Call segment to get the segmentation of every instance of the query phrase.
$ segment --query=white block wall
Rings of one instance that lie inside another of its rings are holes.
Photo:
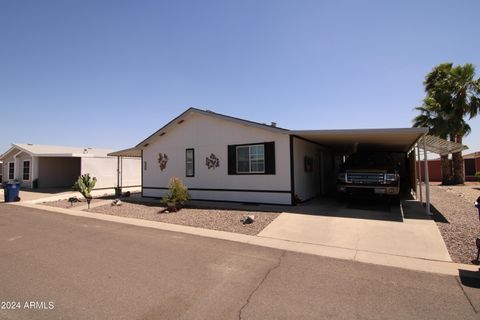
[[[84,157],[81,161],[81,174],[89,173],[92,176],[97,178],[95,189],[108,188],[113,188],[117,186],[117,157],[93,158]],[[141,169],[141,160],[137,158],[123,158],[123,186],[139,186],[141,183],[140,167]]]

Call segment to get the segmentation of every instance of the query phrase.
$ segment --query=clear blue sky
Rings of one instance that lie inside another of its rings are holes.
[[[220,1],[67,1],[12,1],[2,0],[0,4],[0,107],[2,123],[0,153],[6,150],[12,142],[122,148],[133,146],[190,106],[261,122],[277,122],[279,126],[294,129],[409,127],[424,94],[422,82],[426,73],[437,64],[450,61],[457,64],[474,63],[480,76],[480,34],[479,21],[480,1],[298,1],[264,0]],[[480,118],[470,121],[473,131],[465,140],[472,150],[480,150]]]

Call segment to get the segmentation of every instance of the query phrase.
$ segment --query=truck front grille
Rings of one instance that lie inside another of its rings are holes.
[[[347,182],[352,183],[371,184],[375,184],[384,183],[384,173],[382,172],[347,172]]]

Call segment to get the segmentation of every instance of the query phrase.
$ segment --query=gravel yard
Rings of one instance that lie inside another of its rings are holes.
[[[73,208],[81,206],[86,206],[87,204],[86,200],[84,199],[80,199],[79,197],[79,202],[75,202],[72,204],[66,199],[54,201],[40,203],[43,205],[52,206],[50,207],[67,208]],[[91,204],[93,204],[102,200],[98,199],[92,199]]]
[[[280,213],[216,209],[184,208],[178,212],[172,213],[161,213],[165,209],[157,204],[152,204],[123,202],[121,206],[116,206],[106,205],[93,208],[88,211],[91,212],[156,221],[202,228],[253,235],[257,234],[261,231],[277,217]],[[251,224],[242,224],[241,219],[246,215],[255,215],[255,221]]]
[[[478,210],[474,207],[474,202],[480,194],[480,185],[468,185],[464,186],[431,186],[431,202],[433,206],[438,212],[432,210],[439,229],[444,239],[451,257],[454,262],[472,264],[477,254],[475,239],[480,236],[480,223],[478,214]],[[442,221],[442,215],[447,221]]]

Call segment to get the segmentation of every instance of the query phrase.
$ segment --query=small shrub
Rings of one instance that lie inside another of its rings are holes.
[[[478,179],[476,180],[480,182],[480,171],[479,171],[475,173],[475,178]]]
[[[78,191],[84,196],[87,201],[88,207],[89,210],[90,208],[90,203],[92,199],[91,192],[95,186],[97,180],[96,177],[91,178],[89,174],[88,173],[83,175],[82,175],[78,178],[73,187],[74,190]]]
[[[187,188],[180,179],[176,177],[172,177],[169,182],[168,192],[166,196],[162,198],[162,202],[167,206],[169,211],[177,211],[185,201],[189,200],[190,196]]]

